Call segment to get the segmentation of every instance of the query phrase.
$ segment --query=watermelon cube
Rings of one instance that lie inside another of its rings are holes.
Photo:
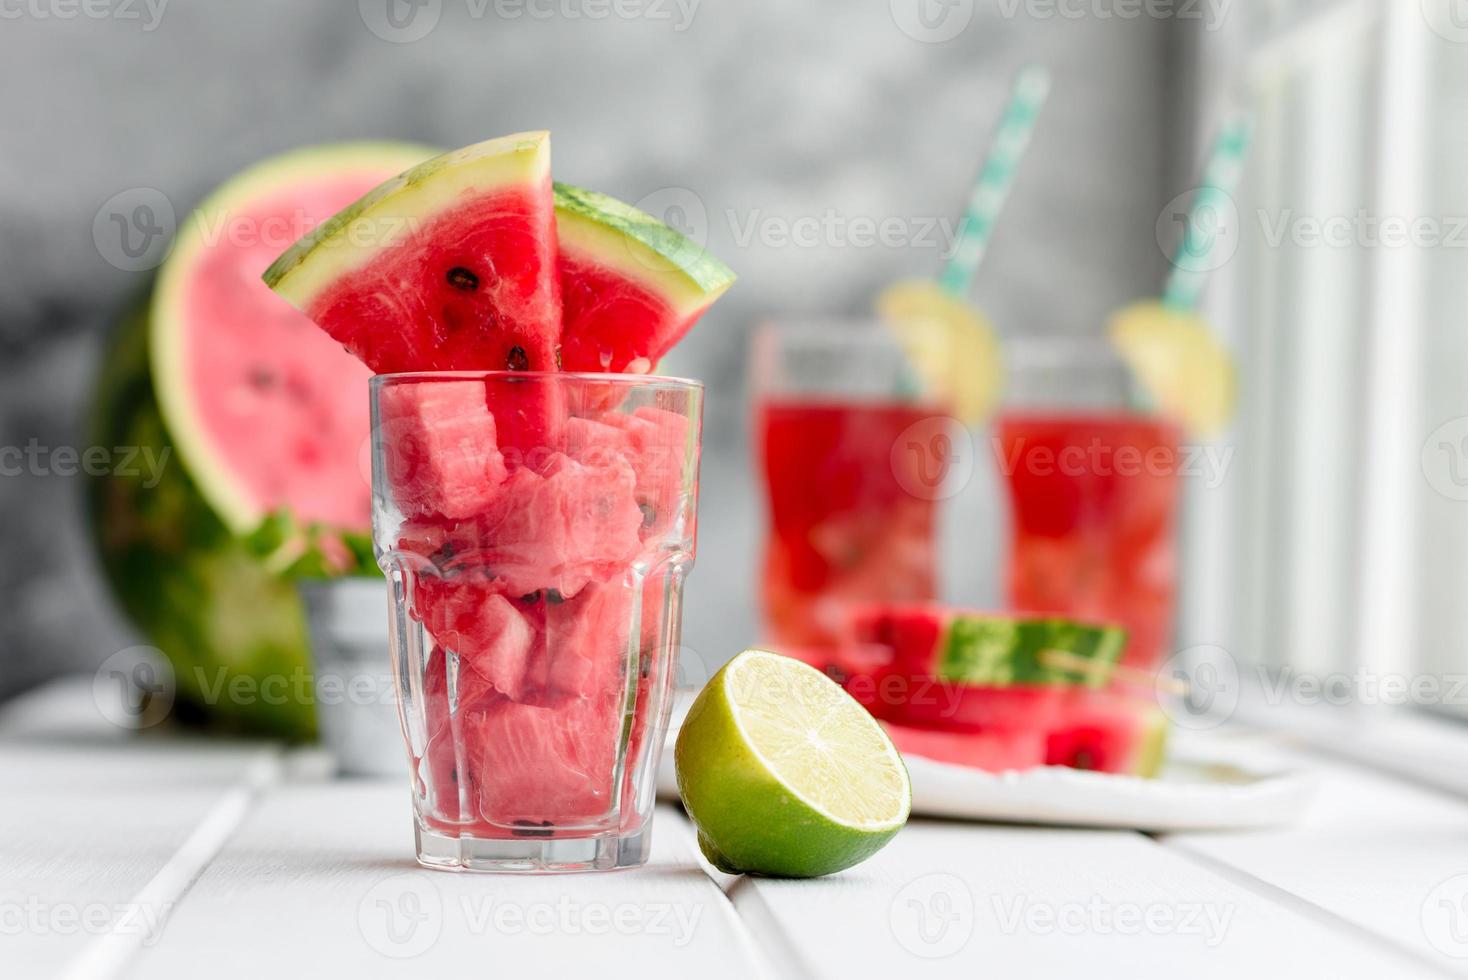
[[[568,698],[554,705],[542,706],[505,701],[462,715],[461,724],[464,751],[474,775],[479,819],[503,831],[495,836],[551,836],[559,831],[605,824],[616,803],[614,780],[618,745],[624,728],[620,701],[603,698]]]
[[[516,604],[503,595],[503,582],[465,575],[457,578],[421,577],[416,591],[423,624],[438,647],[453,651],[459,656],[461,667],[476,673],[502,694],[514,700],[524,700],[531,686],[528,668],[538,632]]]
[[[452,518],[469,517],[488,506],[508,473],[496,436],[496,423],[486,404],[483,384],[471,381],[418,384],[395,384],[382,387],[378,400],[378,440],[384,448],[385,475],[392,498],[406,518],[434,515]]]

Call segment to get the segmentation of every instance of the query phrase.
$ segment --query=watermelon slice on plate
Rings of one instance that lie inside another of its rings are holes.
[[[564,184],[555,184],[555,209],[559,240],[559,276],[563,308],[562,365],[567,371],[647,374],[687,332],[707,308],[727,290],[735,278],[730,269],[698,245],[651,216],[610,196]]]
[[[377,373],[440,370],[555,371],[562,310],[556,273],[556,233],[548,132],[530,132],[485,141],[429,160],[382,184],[295,244],[265,272],[265,282]]]

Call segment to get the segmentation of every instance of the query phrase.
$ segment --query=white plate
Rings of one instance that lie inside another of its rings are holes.
[[[904,755],[913,784],[913,815],[985,821],[1123,829],[1158,832],[1264,828],[1292,823],[1304,812],[1317,788],[1313,775],[1270,760],[1271,749],[1258,739],[1219,733],[1180,733],[1170,749],[1168,763],[1159,778],[1149,779],[1055,767],[995,773]],[[678,798],[673,762],[674,729],[670,733],[659,774],[659,794],[672,801]]]

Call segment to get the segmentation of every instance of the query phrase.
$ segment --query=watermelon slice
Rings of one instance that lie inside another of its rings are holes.
[[[945,763],[970,767],[992,772],[1021,771],[1045,765],[1047,752],[1047,732],[1038,728],[993,729],[981,732],[965,732],[911,727],[890,722],[881,723],[901,753]]]
[[[1069,692],[1059,720],[1046,735],[1046,764],[1105,772],[1154,777],[1160,769],[1164,758],[1168,725],[1166,715],[1155,702],[1108,691],[1074,689]]]
[[[556,270],[556,227],[550,171],[549,133],[531,132],[490,140],[431,159],[382,184],[291,247],[265,272],[265,282],[377,373],[440,370],[555,371],[562,311]]]
[[[194,715],[215,725],[301,739],[314,732],[314,706],[297,700],[210,698],[200,684],[295,676],[309,667],[305,626],[295,586],[262,556],[250,536],[270,514],[286,510],[301,524],[317,523],[365,534],[370,514],[369,488],[357,460],[370,428],[363,388],[369,372],[303,316],[280,302],[258,278],[281,248],[388,177],[433,154],[430,148],[394,143],[358,143],[311,147],[266,160],[222,185],[186,217],[148,298],[124,316],[97,378],[90,444],[139,448],[137,466],[113,468],[89,484],[93,527],[104,570],[129,617],[174,664],[179,699]]]
[[[852,622],[858,644],[884,646],[892,649],[891,671],[913,677],[924,676],[951,683],[980,686],[1055,684],[1104,685],[1125,644],[1126,632],[1117,626],[1087,624],[1065,619],[990,615],[931,606],[879,607],[859,612]],[[1066,663],[1045,656],[1050,652],[1066,654]],[[1088,670],[1071,664],[1088,663]]]
[[[559,183],[555,187],[555,212],[560,244],[558,267],[563,308],[562,365],[567,371],[650,373],[660,359],[682,338],[701,315],[734,282],[733,272],[701,247],[648,214],[606,195]]]

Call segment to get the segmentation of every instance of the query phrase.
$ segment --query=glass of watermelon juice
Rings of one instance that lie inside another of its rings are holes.
[[[925,601],[937,597],[937,480],[926,456],[902,451],[904,435],[925,427],[943,427],[947,413],[942,405],[923,394],[897,341],[880,323],[835,321],[768,324],[756,336],[753,369],[758,456],[767,486],[767,521],[762,584],[765,634],[770,641],[786,648],[829,647],[846,639],[854,609],[875,602]]]
[[[419,862],[437,868],[534,872],[609,869],[641,865],[648,855],[656,773],[671,704],[684,578],[693,564],[702,389],[694,382],[645,376],[532,372],[436,373],[380,375],[372,380],[373,535],[390,590],[390,639],[402,727],[408,748]]]
[[[1025,612],[1059,614],[1086,621],[1109,622],[1124,626],[1130,635],[1121,662],[1133,667],[1156,669],[1170,642],[1177,582],[1176,518],[1179,502],[1179,429],[1165,418],[1129,408],[1129,374],[1109,346],[1098,339],[1054,338],[1009,345],[1010,392],[997,424],[996,461],[1008,487],[1012,526],[1006,578],[1011,606]]]

